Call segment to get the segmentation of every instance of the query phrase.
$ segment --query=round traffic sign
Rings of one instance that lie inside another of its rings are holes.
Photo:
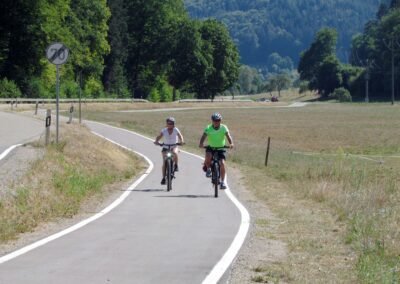
[[[67,60],[69,55],[69,51],[67,47],[62,43],[57,42],[48,46],[47,50],[46,51],[46,56],[50,63],[57,65],[59,65],[64,64]]]

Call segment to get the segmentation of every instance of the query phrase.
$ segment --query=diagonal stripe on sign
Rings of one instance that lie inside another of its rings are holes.
[[[59,50],[55,52],[53,56],[50,58],[50,62],[53,63],[64,51],[65,53],[66,47],[64,46],[62,46]]]

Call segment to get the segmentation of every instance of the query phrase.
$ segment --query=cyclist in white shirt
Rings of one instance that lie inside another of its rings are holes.
[[[182,135],[178,128],[175,127],[175,119],[172,117],[168,117],[166,120],[166,127],[162,129],[160,134],[156,138],[154,142],[155,145],[161,145],[159,142],[162,137],[163,139],[164,145],[173,145],[179,142],[179,143],[184,144],[184,140]],[[162,166],[162,177],[161,184],[165,184],[165,166],[164,161],[166,153],[168,149],[167,147],[163,147],[162,152],[163,161]],[[174,171],[179,171],[178,164],[178,146],[176,145],[171,148],[174,156],[174,161],[175,167]]]

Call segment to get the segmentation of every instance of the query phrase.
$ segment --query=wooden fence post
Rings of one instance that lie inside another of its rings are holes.
[[[268,139],[267,150],[266,154],[265,165],[267,168],[269,155],[270,147],[270,142],[271,138],[269,136]]]

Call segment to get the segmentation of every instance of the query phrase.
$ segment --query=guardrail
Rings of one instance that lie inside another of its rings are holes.
[[[56,99],[33,98],[0,98],[0,103],[33,103],[39,102],[40,103],[56,103]],[[94,99],[82,98],[80,102],[85,103],[91,102],[98,103],[119,102],[133,103],[131,102],[149,102],[148,100],[142,99]],[[75,98],[73,99],[59,99],[60,104],[61,103],[79,103],[79,99]]]
[[[0,104],[21,103],[56,103],[56,99],[34,98],[0,98]],[[118,102],[125,103],[141,102],[146,103],[150,101],[143,99],[114,99],[110,98],[102,99],[96,99],[82,98],[81,101],[83,103],[114,103]],[[192,103],[200,102],[198,103],[205,102],[233,102],[231,103],[238,102],[254,102],[253,100],[247,99],[234,99],[236,100],[228,99],[222,99],[218,98],[213,100],[209,99],[182,99],[177,101],[178,103],[189,102],[194,102]],[[79,103],[79,99],[75,98],[73,99],[59,99],[59,103]]]
[[[239,99],[235,100],[229,99],[214,99],[213,101],[210,99],[181,99],[183,100],[178,100],[179,104],[181,102],[254,102],[253,100],[247,99]]]

